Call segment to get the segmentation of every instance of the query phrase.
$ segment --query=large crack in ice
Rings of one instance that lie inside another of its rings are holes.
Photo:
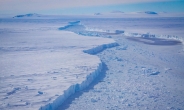
[[[60,96],[55,100],[53,102],[39,108],[41,109],[38,110],[54,110],[60,106],[68,97],[75,93],[84,89],[90,85],[99,75],[101,72],[103,68],[103,63],[101,62],[98,66],[98,68],[93,72],[88,75],[87,76],[86,78],[82,83],[78,84],[78,83],[74,85],[71,85],[68,89],[64,91],[64,94]],[[117,44],[119,43],[114,42],[116,43],[104,44],[91,49],[85,50],[82,52],[87,53],[93,55],[98,53],[102,51],[107,48],[111,48],[119,45]]]
[[[58,96],[59,97],[52,102],[53,103],[48,103],[47,105],[40,107],[40,109],[38,110],[54,110],[58,108],[67,98],[73,94],[86,88],[97,78],[104,68],[103,67],[103,63],[101,63],[103,62],[99,63],[97,69],[88,75],[86,77],[84,81],[81,82],[83,83],[79,83],[72,85],[66,90],[64,92],[62,95]],[[103,44],[102,45],[91,48],[92,49],[83,50],[83,52],[91,55],[94,55],[108,48],[111,48],[119,45],[118,43],[114,42],[115,43]],[[75,33],[77,33],[76,30],[76,28],[80,29],[84,27],[79,25],[80,21],[75,21],[77,22],[69,22],[69,25],[59,28],[60,30],[71,31]],[[80,33],[79,35],[81,35]]]
[[[135,108],[151,109],[151,107],[157,108],[163,108],[167,105],[172,106],[166,108],[170,109],[174,109],[180,100],[180,98],[176,99],[175,96],[168,100],[171,94],[175,94],[176,93],[171,93],[167,91],[166,86],[169,87],[164,81],[164,84],[161,80],[168,81],[165,79],[169,78],[168,83],[175,78],[170,78],[166,74],[163,75],[164,71],[172,70],[170,68],[163,71],[162,68],[167,67],[166,64],[170,65],[165,59],[161,61],[159,54],[159,49],[155,51],[151,50],[151,51],[143,44],[133,44],[136,42],[132,42],[126,39],[121,39],[114,37],[120,45],[119,47],[104,51],[100,54],[102,61],[106,63],[110,68],[107,72],[108,76],[104,82],[104,80],[92,90],[90,90],[82,95],[83,96],[78,97],[73,101],[64,107],[62,108],[67,109],[70,105],[71,109],[137,109]],[[145,40],[141,43],[151,42],[155,40],[159,42],[154,44],[161,47],[161,45],[156,44],[160,42],[163,43],[168,43],[173,41],[167,39],[178,39],[178,37],[172,36],[159,36],[147,34],[135,34],[129,34],[126,36],[133,36],[134,40],[139,39]],[[175,64],[170,64],[175,66],[177,63],[176,58],[169,56],[165,55],[164,51],[162,55],[164,55],[170,61]],[[96,54],[96,52],[91,51],[87,50],[92,54]],[[165,64],[165,65],[158,65],[160,61]],[[150,102],[153,100],[155,101],[152,103],[145,104],[145,102]],[[159,102],[164,106],[157,106]],[[175,41],[176,44],[180,43],[179,41]],[[176,105],[172,107],[173,103]],[[124,32],[123,35],[127,35]],[[153,45],[148,47],[154,47]],[[179,106],[182,106],[181,102]],[[126,51],[121,50],[127,50]],[[170,45],[172,44],[167,44]]]
[[[138,37],[145,38],[157,38],[172,39],[181,41],[183,44],[183,39],[177,36],[173,36],[167,35],[169,36],[163,35],[150,35],[148,32],[148,34],[130,33],[126,32],[122,30],[116,30],[114,33],[104,32],[96,30],[92,30],[86,29],[86,27],[79,22],[81,21],[75,21],[73,22],[69,22],[69,24],[63,27],[60,27],[59,30],[70,31],[75,33],[79,35],[88,36],[105,37],[109,37],[109,35],[114,34],[122,34],[128,36]],[[40,110],[53,110],[57,108],[70,96],[75,93],[84,89],[90,85],[98,76],[103,68],[102,61],[98,66],[98,67],[95,71],[88,75],[84,81],[82,83],[78,84],[72,85],[66,90],[65,90],[63,95],[59,96],[56,100],[53,101],[53,103],[50,103],[40,108]],[[108,48],[114,47],[120,45],[117,43],[113,43],[109,44],[106,44],[98,46],[97,47],[86,50],[83,50],[84,53],[88,53],[89,54],[94,55]],[[160,73],[155,73],[151,75],[155,75]]]

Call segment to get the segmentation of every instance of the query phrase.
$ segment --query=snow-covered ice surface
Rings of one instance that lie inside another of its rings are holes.
[[[0,109],[46,109],[51,110],[56,108],[60,110],[66,109],[71,110],[100,109],[98,110],[125,109],[129,109],[133,110],[138,109],[155,109],[160,110],[169,109],[180,110],[184,109],[184,71],[183,67],[184,63],[183,41],[184,35],[184,18],[181,17],[177,18],[125,18],[82,18],[73,19],[69,18],[45,19],[26,19],[22,18],[18,19],[1,19],[0,24],[0,54],[1,58],[0,77]],[[113,46],[114,48],[106,49]],[[62,103],[61,107],[57,107]]]
[[[72,31],[81,35],[86,35],[104,37],[109,37],[115,40],[120,46],[105,50],[97,55],[102,61],[106,66],[104,66],[104,70],[101,75],[97,80],[90,85],[86,90],[78,92],[74,95],[67,99],[63,104],[58,110],[84,110],[88,109],[93,110],[135,110],[139,109],[141,110],[145,109],[154,110],[164,110],[168,109],[175,110],[184,110],[184,67],[183,69],[184,61],[183,43],[182,41],[184,37],[184,18],[146,18],[141,19],[132,18],[128,19],[90,19],[82,21],[83,25],[77,25],[78,29],[81,27],[88,27],[84,30],[80,30],[76,31],[74,27],[65,29],[65,30]],[[154,36],[148,34],[153,32]],[[168,36],[172,36],[171,40]],[[162,39],[158,38],[162,37]],[[181,38],[177,40],[177,38]]]
[[[67,24],[67,20],[61,21],[63,20],[51,22],[53,20],[24,20],[12,19],[6,20],[2,19],[0,27],[0,93],[0,110],[24,110],[28,109],[32,110],[45,109],[50,109],[48,110],[56,109],[67,97],[75,92],[83,89],[89,85],[95,78],[100,72],[102,68],[102,63],[98,57],[86,53],[97,53],[101,51],[106,48],[112,47],[117,45],[114,40],[105,38],[86,37],[78,35],[74,33],[65,31],[58,31],[59,26],[57,25],[63,26]]]

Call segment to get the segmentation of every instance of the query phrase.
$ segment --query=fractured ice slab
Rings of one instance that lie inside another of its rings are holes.
[[[26,30],[28,31],[18,30],[14,30],[14,33],[5,32],[1,33],[0,42],[0,60],[1,64],[0,69],[0,109],[7,110],[21,109],[28,110],[38,109],[45,110],[53,110],[57,108],[65,99],[75,92],[83,89],[89,85],[98,75],[102,68],[102,64],[99,58],[96,56],[88,54],[91,51],[99,52],[105,48],[103,47],[109,48],[117,45],[114,40],[105,38],[85,37],[80,36],[70,32],[54,30],[40,31],[41,30],[34,31]],[[86,49],[86,53],[82,52]]]

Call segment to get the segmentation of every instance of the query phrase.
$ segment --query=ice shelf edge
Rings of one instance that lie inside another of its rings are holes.
[[[84,89],[90,85],[96,78],[101,72],[103,68],[103,66],[102,61],[100,64],[99,62],[98,68],[93,72],[88,75],[87,74],[86,80],[85,80],[80,84],[71,85],[67,90],[65,90],[63,95],[58,96],[58,98],[51,103],[47,104],[48,105],[42,106],[38,109],[40,110],[53,110],[57,109],[60,105],[61,106],[64,101],[70,96],[78,91],[80,91]],[[111,48],[119,45],[118,43],[114,42],[115,43],[105,44],[101,45],[91,49],[85,50],[82,52],[87,53],[93,55],[94,55],[108,48]]]

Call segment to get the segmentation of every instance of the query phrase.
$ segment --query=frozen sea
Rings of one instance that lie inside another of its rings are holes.
[[[4,18],[0,19],[0,103],[0,109],[5,110],[56,110],[61,110],[65,109],[70,110],[81,110],[90,109],[109,110],[128,109],[132,110],[139,109],[150,109],[163,110],[165,109],[180,110],[184,109],[184,67],[184,48],[183,44],[184,36],[184,17],[166,17],[144,18],[114,18],[77,17],[42,17],[28,18]]]

